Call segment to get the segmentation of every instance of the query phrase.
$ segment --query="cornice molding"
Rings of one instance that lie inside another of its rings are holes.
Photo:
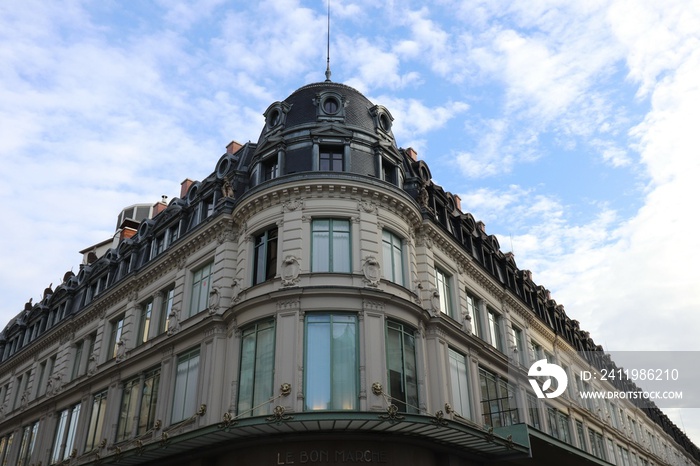
[[[367,207],[370,211],[374,208],[382,208],[399,216],[414,228],[419,227],[422,222],[420,211],[408,195],[374,186],[368,186],[366,182],[349,180],[327,179],[322,178],[317,180],[311,179],[270,186],[270,188],[245,198],[234,209],[232,216],[236,225],[245,225],[252,216],[271,207],[279,206],[283,211],[291,211],[304,208],[305,200],[310,198],[319,199],[334,199],[351,200],[356,202],[360,211],[362,207]]]

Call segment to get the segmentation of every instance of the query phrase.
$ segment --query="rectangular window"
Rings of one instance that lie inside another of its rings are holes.
[[[168,238],[167,245],[169,246],[176,241],[179,237],[179,224],[176,224],[168,229]]]
[[[141,304],[140,312],[139,327],[136,344],[140,345],[146,342],[148,339],[153,308],[153,300],[151,299],[145,303]]]
[[[117,428],[116,442],[121,442],[130,438],[133,434],[135,418],[137,414],[137,407],[140,384],[139,379],[133,379],[124,383]]]
[[[562,412],[548,406],[547,410],[550,435],[567,443],[571,444],[571,436],[569,422],[569,416]]]
[[[579,448],[585,451],[588,451],[586,444],[584,429],[582,422],[577,420],[576,422],[576,426],[578,445]]]
[[[607,406],[608,416],[614,428],[619,428],[618,415],[617,409],[615,405],[611,402],[607,401]]]
[[[155,421],[155,411],[158,393],[160,373],[160,368],[149,371],[141,377],[133,379],[125,383],[123,389],[118,422],[116,442],[120,442],[129,439],[134,435],[134,429],[136,429],[136,434],[140,435],[152,428]]]
[[[453,317],[451,304],[452,300],[450,282],[451,276],[441,269],[437,267],[435,269],[436,283],[436,287],[439,294],[439,303],[441,312],[449,316]]]
[[[240,386],[238,396],[238,408],[237,412],[239,416],[250,415],[262,415],[269,412],[267,402],[273,395],[274,357],[275,331],[274,321],[268,321],[255,324],[242,331],[240,375],[239,380]]]
[[[468,371],[467,358],[463,355],[449,348],[450,380],[452,392],[452,406],[456,413],[465,418],[471,419],[470,401],[469,396]]]
[[[165,250],[166,246],[166,234],[164,233],[159,235],[153,240],[151,257],[153,258],[161,254]]]
[[[159,334],[166,332],[168,328],[169,315],[172,310],[174,295],[174,284],[163,291],[163,299],[161,311],[160,315],[159,330]]]
[[[25,426],[23,430],[23,434],[21,439],[19,456],[17,462],[17,466],[27,466],[30,462],[36,440],[36,436],[38,429],[39,422],[37,421],[31,425]]]
[[[173,410],[171,418],[172,423],[178,422],[190,416],[194,415],[197,408],[197,388],[200,353],[199,348],[178,356],[174,394],[173,401]]]
[[[513,325],[510,329],[511,333],[511,337],[513,342],[513,346],[512,350],[514,354],[514,359],[522,366],[526,366],[526,358],[523,340],[523,333],[521,329]]]
[[[618,444],[617,446],[618,448],[618,457],[619,457],[621,461],[623,466],[631,466],[630,464],[629,451]]]
[[[387,357],[389,394],[393,398],[391,402],[398,407],[400,411],[410,413],[418,413],[418,397],[416,365],[416,355],[414,330],[397,322],[387,321]]]
[[[547,418],[549,430],[550,435],[556,438],[560,438],[559,427],[557,417],[557,413],[556,409],[549,407],[547,409]]]
[[[58,416],[59,419],[54,439],[54,444],[51,457],[51,464],[57,463],[65,460],[69,458],[75,447],[75,437],[80,411],[80,403],[61,412]]]
[[[209,263],[193,272],[193,277],[191,301],[188,317],[194,315],[206,309],[208,306],[209,293],[211,284],[211,278],[213,263]]]
[[[274,278],[277,272],[277,260],[278,228],[272,228],[255,237],[253,273],[253,285],[261,283]]]
[[[319,159],[319,171],[343,171],[343,157],[342,148],[330,146],[323,146],[320,148]]]
[[[331,219],[314,219],[312,223],[312,272],[321,272],[350,273],[351,271],[350,224],[349,220]]]
[[[10,463],[9,458],[12,446],[13,445],[14,433],[10,433],[10,434],[2,439],[2,444],[0,444],[0,461],[1,459],[0,466],[8,466]]]
[[[604,460],[606,459],[604,441],[602,435],[599,433],[589,429],[588,431],[589,435],[589,441],[591,449],[591,453],[595,456],[599,458]]]
[[[528,416],[529,418],[528,424],[537,429],[541,429],[541,424],[538,406],[538,402],[537,398],[533,395],[528,393],[527,396]]]
[[[629,428],[632,438],[635,442],[639,441],[638,429],[636,421],[629,416],[628,417],[628,424]]]
[[[484,424],[495,428],[500,427],[508,426],[519,422],[518,417],[517,407],[514,401],[513,392],[507,381],[480,367],[479,371],[481,394],[481,401],[484,420]]]
[[[76,343],[74,352],[73,365],[71,375],[71,380],[75,380],[80,375],[81,362],[83,350],[84,342],[80,341]]]
[[[356,315],[341,314],[311,314],[306,317],[305,377],[305,410],[357,410],[358,394],[357,319]]]
[[[109,357],[111,359],[116,358],[119,344],[122,340],[122,335],[124,324],[125,317],[122,315],[111,322],[110,342],[108,347],[110,352]]]
[[[264,180],[270,180],[279,177],[279,166],[277,156],[273,156],[267,160],[263,164],[263,172]]]
[[[491,309],[487,309],[489,330],[490,334],[491,344],[493,346],[500,351],[503,352],[504,348],[502,335],[501,328],[501,323],[502,319],[500,314]]]
[[[472,331],[474,335],[480,338],[483,338],[483,334],[481,326],[481,319],[479,307],[479,300],[473,295],[467,291],[466,295],[467,297],[467,309],[469,314],[471,318],[472,327]]]
[[[617,464],[615,456],[614,445],[612,440],[608,438],[606,439],[607,451],[607,461],[611,463],[616,465]]]
[[[402,241],[398,236],[384,229],[382,233],[383,261],[384,273],[385,278],[393,282],[403,286],[404,284],[404,275],[403,258]]]
[[[557,418],[559,425],[559,439],[571,445],[572,441],[570,430],[569,416],[560,411],[557,411]]]
[[[141,386],[141,396],[138,413],[138,418],[137,435],[141,435],[154,427],[160,378],[160,369],[158,368],[147,372],[144,376],[143,384]]]
[[[543,350],[541,346],[533,340],[531,340],[529,349],[530,353],[530,362],[531,364],[537,361],[545,358]]]
[[[91,451],[97,447],[102,440],[102,434],[105,418],[105,414],[107,402],[107,390],[94,395],[93,400],[85,448],[86,452]]]

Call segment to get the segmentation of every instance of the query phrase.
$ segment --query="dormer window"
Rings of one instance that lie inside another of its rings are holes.
[[[326,114],[332,115],[337,113],[340,107],[338,100],[333,96],[328,96],[323,102],[323,109]]]
[[[286,117],[286,114],[289,110],[289,105],[283,102],[275,102],[266,110],[264,114],[266,125],[266,130],[270,131],[284,125]]]
[[[369,110],[374,120],[375,126],[377,129],[379,134],[381,134],[389,138],[393,138],[393,135],[391,133],[393,118],[389,112],[384,106],[376,105]]]
[[[345,107],[346,103],[343,96],[335,92],[326,91],[326,92],[319,93],[314,101],[317,106],[317,115],[319,120],[343,121],[345,117]]]

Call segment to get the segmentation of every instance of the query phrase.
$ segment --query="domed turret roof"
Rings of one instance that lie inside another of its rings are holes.
[[[258,142],[261,145],[272,138],[286,135],[299,129],[332,125],[346,128],[351,131],[359,131],[374,137],[393,140],[391,129],[393,119],[386,108],[374,104],[356,89],[343,84],[327,81],[306,85],[296,90],[283,101],[272,103],[264,113],[266,123]]]

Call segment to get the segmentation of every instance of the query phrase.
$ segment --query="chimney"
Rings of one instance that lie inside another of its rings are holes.
[[[242,144],[239,143],[235,141],[231,141],[226,147],[226,153],[229,154],[233,154],[235,153],[242,148]]]
[[[462,212],[461,205],[461,200],[460,196],[455,194],[453,196],[457,210],[460,212]]]
[[[119,240],[120,242],[124,240],[132,237],[137,233],[137,229],[132,228],[128,227],[125,227],[121,230]]]
[[[181,183],[181,187],[180,196],[181,199],[185,197],[189,189],[194,182],[194,181],[188,178]]]
[[[486,227],[484,222],[482,221],[478,221],[476,225],[477,225],[478,230],[483,233],[486,233]]]
[[[413,161],[417,161],[417,152],[411,147],[410,147],[406,149],[405,152]]]
[[[162,200],[154,204],[152,214],[152,218],[156,216],[167,208],[167,204],[166,202],[167,196],[163,195]]]

